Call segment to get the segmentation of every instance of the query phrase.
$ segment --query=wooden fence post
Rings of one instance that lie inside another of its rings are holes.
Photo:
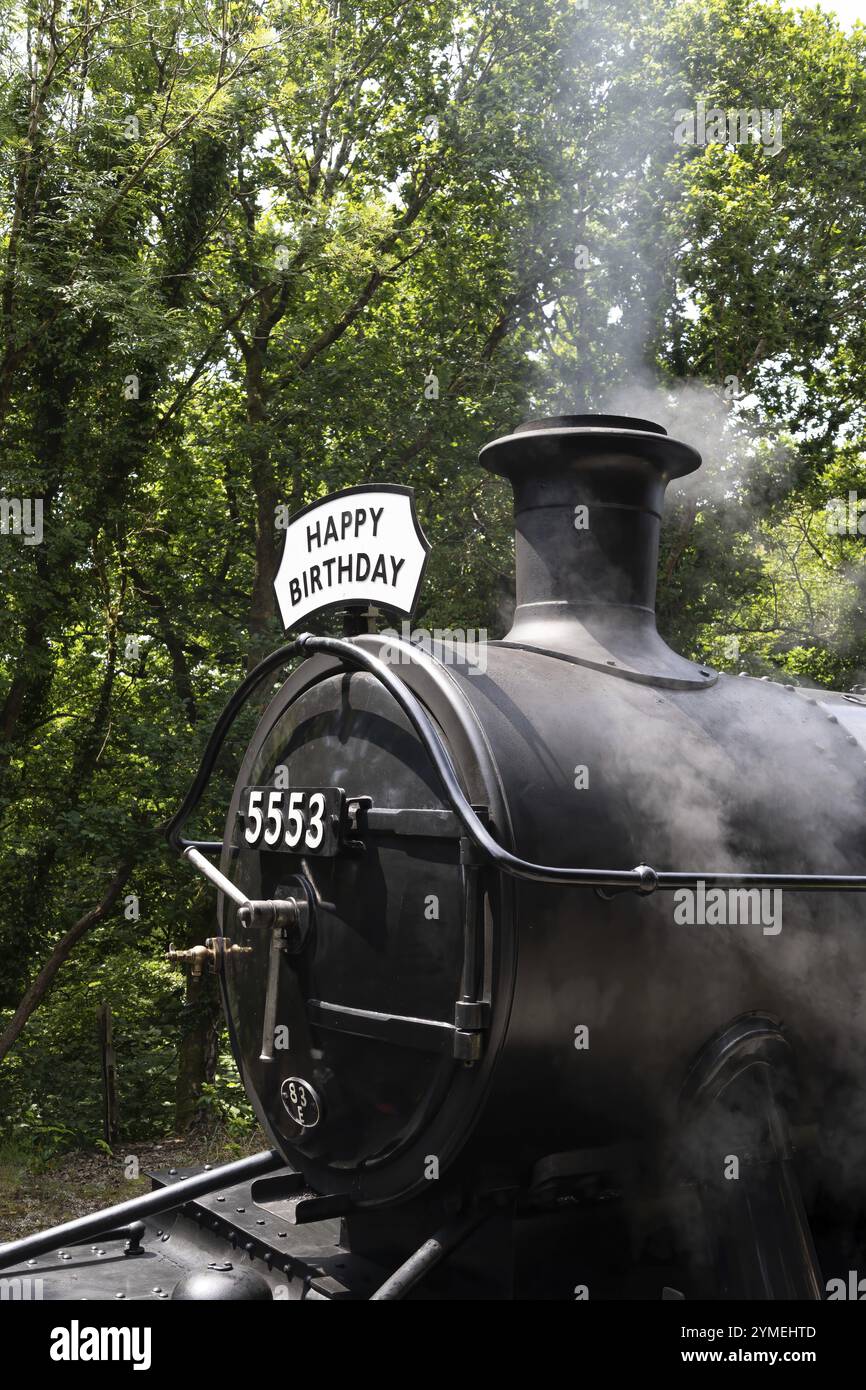
[[[113,1042],[111,1006],[107,1003],[101,1003],[98,1012],[103,1090],[103,1132],[106,1143],[111,1147],[116,1140],[118,1130],[117,1119],[117,1087],[116,1064]]]

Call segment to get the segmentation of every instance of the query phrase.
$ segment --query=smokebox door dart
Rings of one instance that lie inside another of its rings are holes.
[[[143,1220],[142,1250],[174,1261],[173,1297],[333,1299],[469,1298],[822,1299],[832,1264],[849,1258],[814,1195],[831,1179],[826,1154],[865,1148],[857,1117],[866,1046],[838,1047],[838,1020],[856,1018],[866,949],[860,894],[866,887],[866,848],[851,830],[863,821],[866,706],[839,693],[729,676],[675,653],[658,632],[654,606],[665,487],[700,467],[698,452],[647,419],[569,414],[528,422],[481,450],[480,465],[510,482],[514,497],[516,604],[511,628],[499,641],[406,630],[418,607],[429,551],[410,487],[368,485],[321,498],[290,518],[275,587],[288,639],[243,680],[217,721],[187,795],[166,829],[169,846],[217,889],[215,934],[174,959],[217,976],[235,1060],[271,1149],[225,1171],[165,1177],[149,1196],[2,1248],[0,1262],[19,1271],[65,1242],[73,1253],[54,1285],[104,1298],[158,1284],[133,1250],[98,1273],[74,1243]],[[250,700],[271,695],[240,762],[221,833],[208,840],[185,837],[231,729]],[[311,619],[342,610],[344,637],[310,633]],[[403,621],[403,630],[373,630],[383,617]],[[808,815],[790,788],[808,788]]]

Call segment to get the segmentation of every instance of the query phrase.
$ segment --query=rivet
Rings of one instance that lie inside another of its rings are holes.
[[[174,1168],[170,1168],[169,1171],[169,1175],[176,1175],[178,1169]]]
[[[827,718],[829,722],[838,723],[838,718],[833,714],[827,714]]]
[[[225,1196],[221,1195],[219,1196],[218,1196],[216,1200],[221,1203],[225,1201]]]
[[[238,1207],[237,1209],[236,1207],[236,1212],[240,1213],[244,1213],[245,1211],[245,1207]]]
[[[161,1238],[162,1242],[166,1242],[168,1241],[170,1237],[170,1233],[164,1233]]]
[[[256,1220],[256,1224],[260,1225],[264,1225],[266,1221],[262,1218],[260,1218]]]
[[[127,1295],[123,1292],[118,1292],[114,1295],[116,1299],[125,1299]]]
[[[152,1290],[152,1292],[157,1294],[162,1292],[162,1290],[161,1286],[154,1286]]]
[[[279,1238],[286,1238],[288,1234],[286,1231],[280,1231],[276,1233]]]
[[[158,1295],[160,1299],[165,1299],[169,1297],[169,1296],[167,1292],[162,1292]]]
[[[36,1259],[29,1259],[27,1263],[29,1267],[35,1267],[38,1263]]]
[[[211,1171],[213,1165],[209,1164],[205,1164],[204,1167],[204,1171]]]

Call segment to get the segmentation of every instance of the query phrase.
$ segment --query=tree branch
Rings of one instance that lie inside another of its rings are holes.
[[[26,991],[13,1016],[0,1038],[0,1062],[17,1041],[27,1022],[47,993],[60,969],[80,939],[94,926],[103,920],[114,906],[123,891],[138,857],[137,853],[125,856],[121,861],[99,902],[76,921],[60,939]]]

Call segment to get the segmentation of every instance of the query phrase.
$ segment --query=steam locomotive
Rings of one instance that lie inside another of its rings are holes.
[[[860,696],[718,673],[672,652],[656,630],[655,593],[664,488],[700,466],[698,453],[648,420],[569,415],[530,422],[482,449],[480,464],[511,482],[515,498],[517,610],[507,636],[481,645],[414,642],[389,633],[294,638],[250,674],[221,716],[186,800],[167,830],[171,846],[217,886],[218,931],[185,957],[218,973],[235,1058],[271,1151],[212,1172],[160,1174],[148,1196],[0,1248],[0,1268],[45,1273],[46,1297],[373,1299],[817,1299],[864,1254],[861,1166],[866,1152],[863,890],[866,886],[866,701]],[[232,723],[246,700],[298,656],[303,658],[270,700],[243,758],[219,841],[183,838]]]

